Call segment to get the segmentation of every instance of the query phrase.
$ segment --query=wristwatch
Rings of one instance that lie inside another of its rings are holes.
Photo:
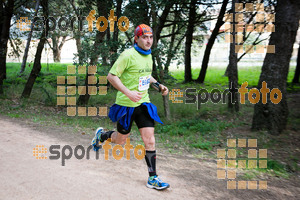
[[[159,92],[161,92],[161,88],[159,87],[160,83],[158,82],[154,82],[156,83],[152,83],[152,85],[154,88],[155,89]]]

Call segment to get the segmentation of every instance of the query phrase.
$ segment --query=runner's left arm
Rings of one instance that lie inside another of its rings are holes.
[[[161,90],[162,95],[165,96],[167,95],[169,91],[167,87],[162,84],[159,84],[159,86]],[[155,83],[158,81],[156,80],[151,76],[150,79],[150,84]]]

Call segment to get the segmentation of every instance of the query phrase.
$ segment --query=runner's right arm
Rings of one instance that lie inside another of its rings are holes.
[[[107,80],[118,90],[127,96],[130,100],[134,102],[138,102],[142,97],[142,93],[135,91],[131,91],[127,88],[125,87],[121,81],[117,76],[110,73],[108,73]]]

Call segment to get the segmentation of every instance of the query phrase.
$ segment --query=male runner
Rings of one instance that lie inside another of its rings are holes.
[[[92,143],[95,151],[99,150],[101,142],[102,143],[110,137],[112,143],[121,144],[121,145],[125,144],[126,139],[129,135],[133,121],[135,121],[145,145],[146,154],[145,155],[145,159],[148,167],[149,177],[146,187],[153,188],[160,190],[168,188],[170,185],[159,179],[156,173],[156,156],[154,130],[154,120],[160,123],[162,123],[158,115],[156,106],[151,103],[149,98],[148,89],[151,84],[161,91],[162,95],[168,95],[168,88],[158,82],[151,76],[152,70],[152,61],[151,48],[153,41],[153,32],[151,28],[144,24],[137,26],[134,32],[135,36],[134,41],[134,47],[124,51],[119,57],[112,67],[107,77],[108,80],[118,91],[115,104],[110,109],[109,116],[112,121],[117,123],[117,131],[112,131],[104,132],[102,127],[97,129]]]

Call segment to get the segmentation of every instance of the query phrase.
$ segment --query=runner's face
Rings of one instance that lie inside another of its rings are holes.
[[[151,47],[153,43],[153,35],[151,34],[146,34],[148,35],[143,35],[138,37],[136,41],[139,47],[145,50],[149,50]]]

